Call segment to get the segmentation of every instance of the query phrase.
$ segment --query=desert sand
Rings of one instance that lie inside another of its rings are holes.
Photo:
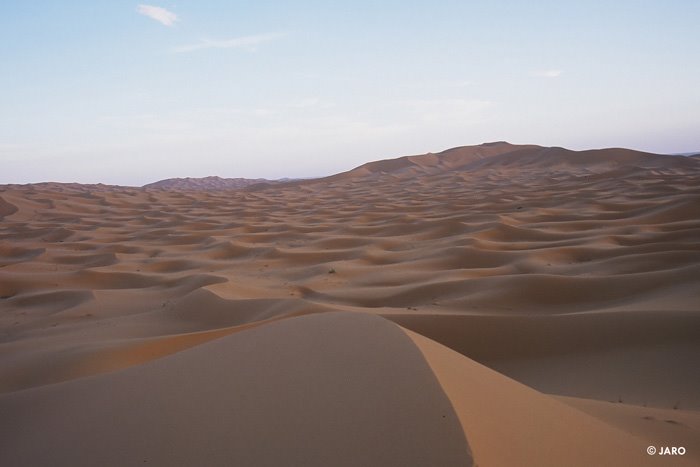
[[[222,189],[210,178],[205,187],[138,188],[54,183],[0,186],[0,466],[172,465],[435,466],[683,466],[700,464],[700,159],[613,149],[580,152],[500,142],[374,162],[327,178]],[[684,447],[683,456],[648,455],[647,447]]]

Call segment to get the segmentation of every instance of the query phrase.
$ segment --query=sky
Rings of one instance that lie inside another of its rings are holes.
[[[208,0],[143,3],[124,1],[1,1],[0,6],[0,184],[48,181],[141,185],[169,177],[206,176],[269,178],[322,176],[347,170],[368,161],[443,150],[452,147],[500,140],[580,149],[622,147],[661,153],[700,151],[700,41],[697,34],[700,0],[535,1],[265,1]]]

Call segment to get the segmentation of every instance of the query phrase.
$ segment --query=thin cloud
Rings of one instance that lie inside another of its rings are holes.
[[[196,43],[177,47],[173,51],[180,53],[190,52],[203,49],[216,48],[226,49],[233,48],[243,48],[252,51],[256,50],[258,45],[275,40],[283,36],[281,33],[268,33],[266,34],[244,36],[230,39],[220,40],[203,39]]]
[[[550,69],[548,70],[541,70],[535,71],[531,73],[531,76],[545,78],[557,78],[561,76],[563,72],[562,70],[554,69]]]
[[[150,5],[139,4],[137,7],[137,12],[141,14],[151,18],[157,21],[166,26],[173,26],[176,21],[178,21],[178,18],[176,14],[161,7],[154,6]]]

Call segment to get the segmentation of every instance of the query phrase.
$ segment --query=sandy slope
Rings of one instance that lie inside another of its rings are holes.
[[[175,191],[72,184],[47,184],[0,187],[0,388],[2,409],[12,411],[12,425],[0,417],[5,434],[21,421],[29,425],[59,423],[22,410],[40,400],[52,414],[63,398],[80,397],[130,379],[168,393],[159,365],[187,358],[207,360],[203,350],[216,345],[237,347],[247,336],[291,322],[307,322],[303,315],[342,311],[378,315],[465,355],[452,376],[443,363],[457,358],[443,349],[433,362],[421,342],[437,382],[456,409],[478,465],[503,465],[484,439],[499,434],[471,434],[453,391],[470,378],[492,378],[475,360],[534,389],[528,389],[502,376],[493,380],[494,387],[514,388],[503,396],[516,405],[544,403],[549,423],[585,412],[590,434],[611,426],[622,444],[630,447],[629,436],[649,441],[649,418],[619,415],[619,407],[647,406],[669,411],[677,417],[685,441],[698,439],[696,424],[681,422],[700,408],[700,260],[700,161],[694,158],[662,156],[619,149],[576,153],[565,149],[495,143],[372,163],[333,177],[234,191]],[[416,362],[415,344],[388,353],[386,358]],[[13,444],[32,443],[37,438],[25,431],[13,438]],[[270,357],[284,353],[267,341],[259,350]],[[365,340],[363,331],[336,337]],[[104,416],[121,406],[106,404]],[[382,329],[396,329],[375,317]],[[309,372],[309,385],[321,376]],[[542,393],[571,397],[557,400]],[[215,384],[203,377],[203,388]]]
[[[223,338],[184,352],[115,373],[0,396],[0,410],[6,423],[2,426],[0,458],[11,465],[58,465],[75,466],[152,464],[157,465],[297,465],[301,466],[356,465],[472,465],[470,450],[451,405],[424,359],[410,340],[397,326],[381,318],[364,314],[332,313],[286,320]]]
[[[620,430],[620,423],[611,423],[603,417],[592,417],[553,398],[533,390],[487,368],[418,334],[409,332],[411,337],[424,354],[453,405],[472,448],[474,458],[477,465],[500,466],[572,466],[669,465],[667,457],[647,455],[646,448],[652,444],[656,446],[660,437],[650,440],[636,432],[636,423],[629,423],[628,430]],[[697,428],[682,427],[673,441],[680,442],[698,439]],[[700,457],[695,454],[674,458],[674,465],[694,465]],[[610,411],[600,410],[606,417]],[[674,422],[679,418],[672,416]]]

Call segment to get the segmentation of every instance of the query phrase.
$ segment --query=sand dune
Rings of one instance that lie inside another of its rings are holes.
[[[3,457],[12,464],[25,461],[37,465],[130,465],[145,463],[164,465],[472,465],[471,453],[453,408],[422,356],[401,329],[383,319],[366,314],[331,314],[285,320],[222,339],[140,366],[103,376],[6,395],[0,398],[3,414],[17,423],[13,427],[3,426]],[[32,410],[38,406],[56,407],[50,412]],[[76,451],[75,442],[85,448]]]
[[[687,455],[672,459],[673,466],[700,462],[698,415],[700,401],[700,193],[700,159],[650,154],[621,149],[581,151],[499,142],[371,163],[331,177],[230,190],[159,189],[51,183],[0,186],[0,465],[53,465],[200,464],[280,465],[281,460],[308,465],[669,465],[669,459],[645,454],[647,445],[687,446]]]
[[[223,178],[216,176],[207,176],[209,177],[194,178],[190,177],[184,178],[173,178],[162,180],[145,185],[144,188],[156,188],[168,190],[211,190],[234,189],[244,188],[253,185],[262,183],[267,184],[273,184],[278,182],[261,178],[256,179],[238,178]]]

